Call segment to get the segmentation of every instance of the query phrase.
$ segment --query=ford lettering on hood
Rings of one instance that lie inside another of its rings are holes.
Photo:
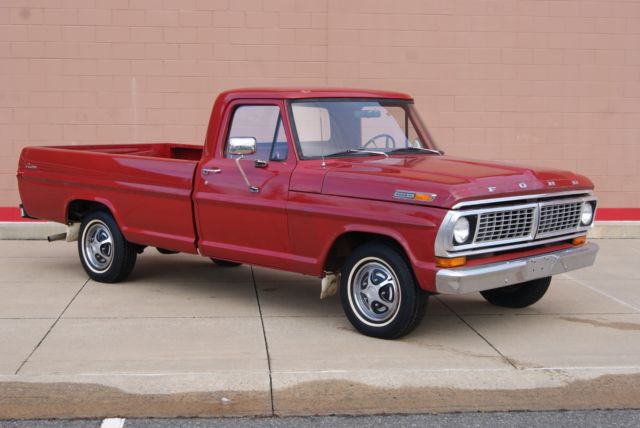
[[[530,168],[486,161],[480,161],[454,157],[419,155],[392,155],[387,158],[359,157],[343,161],[332,161],[327,163],[327,170],[322,187],[323,194],[375,200],[396,201],[448,208],[463,200],[493,198],[497,195],[506,196],[588,189],[592,187],[592,183],[586,177],[567,171],[539,168]],[[433,198],[416,198],[409,195],[398,197],[398,192],[421,194],[434,194]]]

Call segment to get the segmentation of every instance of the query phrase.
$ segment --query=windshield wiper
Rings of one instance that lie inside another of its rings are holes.
[[[401,154],[414,153],[419,152],[427,154],[435,154],[442,155],[442,152],[438,150],[426,148],[416,147],[404,147],[406,148],[402,148],[391,150],[393,151],[388,152],[388,154]]]
[[[360,154],[377,155],[381,155],[387,158],[389,157],[387,153],[380,151],[376,151],[356,149],[349,149],[347,150],[341,151],[329,154],[329,155],[324,156],[325,158],[336,157],[352,154]]]

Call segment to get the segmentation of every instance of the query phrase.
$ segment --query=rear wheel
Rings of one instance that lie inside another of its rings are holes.
[[[136,246],[125,239],[113,217],[105,211],[94,211],[84,217],[81,224],[78,245],[79,256],[83,267],[91,279],[99,282],[112,283],[123,281],[131,272],[135,264],[137,255]]]
[[[349,321],[361,334],[386,339],[395,339],[410,333],[420,322],[425,314],[428,297],[419,287],[405,258],[396,249],[381,243],[370,243],[357,248],[347,259],[342,268],[340,290],[342,306]]]
[[[212,261],[217,265],[221,267],[235,267],[240,266],[243,264],[241,263],[235,262],[219,259],[211,258]]]
[[[541,299],[548,289],[551,282],[551,277],[546,277],[522,283],[490,290],[482,291],[481,295],[490,303],[497,306],[513,308],[523,308],[532,305]]]

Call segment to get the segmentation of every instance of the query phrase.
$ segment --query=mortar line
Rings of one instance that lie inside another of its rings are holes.
[[[251,267],[251,271],[256,299],[258,307],[265,346],[265,349],[267,358],[269,379],[269,385],[271,408],[271,415],[275,416],[274,398],[273,391],[273,385],[272,374],[271,361],[268,342],[264,323],[264,319],[263,315],[257,287],[257,283],[255,277],[253,265]]]
[[[450,306],[441,299],[437,300],[452,312],[452,313],[483,340],[497,353],[507,362],[515,369],[519,370],[519,369],[510,358],[509,358],[500,351],[486,338],[473,327],[459,314]]]
[[[330,66],[329,51],[329,3],[330,0],[325,0],[325,84],[328,88],[329,84],[329,70]]]
[[[24,366],[48,336],[53,329],[70,306],[74,302],[77,297],[82,291],[90,280],[88,277],[83,284],[64,308],[55,321],[54,321],[45,334],[26,358],[20,365],[13,375],[17,375]]]

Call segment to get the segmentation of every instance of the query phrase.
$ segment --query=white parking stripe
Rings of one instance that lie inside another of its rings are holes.
[[[604,291],[594,287],[581,280],[571,276],[567,273],[563,274],[569,279],[589,289],[610,299],[622,305],[630,308],[640,313],[640,308],[626,302],[611,295]]]
[[[107,418],[102,421],[101,428],[123,428],[124,425],[126,420],[125,418]]]

